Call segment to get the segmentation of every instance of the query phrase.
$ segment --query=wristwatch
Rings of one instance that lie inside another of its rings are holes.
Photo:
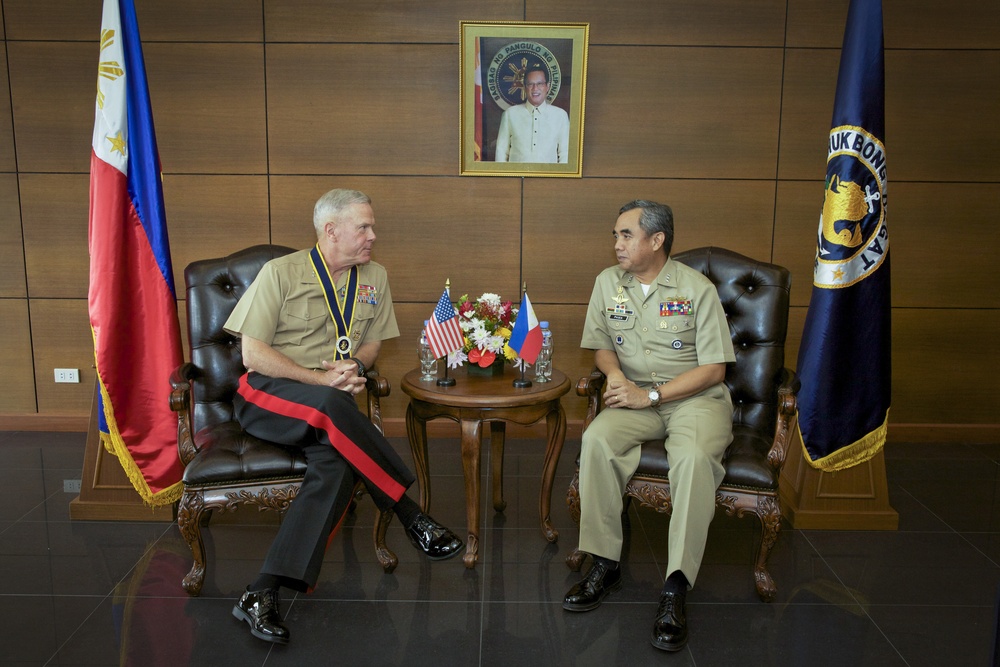
[[[358,358],[354,357],[350,357],[349,360],[355,362],[358,368],[358,376],[364,376],[366,372],[366,368],[364,364]]]
[[[648,393],[648,397],[651,402],[651,407],[658,407],[660,400],[660,394],[658,390],[658,386],[654,386]]]

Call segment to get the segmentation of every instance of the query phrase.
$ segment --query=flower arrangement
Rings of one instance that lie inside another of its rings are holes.
[[[477,299],[471,301],[467,294],[460,297],[457,306],[457,312],[465,343],[463,349],[452,353],[448,356],[448,365],[453,368],[460,366],[467,361],[487,369],[500,357],[520,367],[523,362],[509,345],[517,310],[509,300],[503,301],[499,295],[491,293],[485,293]]]

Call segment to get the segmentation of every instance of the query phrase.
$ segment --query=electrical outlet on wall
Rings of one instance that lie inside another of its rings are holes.
[[[58,368],[54,369],[55,383],[80,383],[79,369],[73,369]]]

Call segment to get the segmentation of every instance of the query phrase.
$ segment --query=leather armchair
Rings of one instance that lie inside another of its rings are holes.
[[[207,525],[214,511],[229,512],[244,506],[283,513],[296,496],[307,465],[301,452],[253,437],[242,430],[234,416],[233,400],[240,376],[245,372],[239,340],[222,329],[239,299],[268,260],[293,252],[292,248],[261,244],[224,257],[193,262],[186,269],[188,331],[192,360],[177,368],[171,378],[170,408],[178,414],[178,450],[184,466],[183,489],[177,512],[177,524],[193,555],[194,562],[182,585],[191,596],[200,594],[207,566],[202,526]],[[373,369],[367,372],[367,413],[374,424],[382,431],[380,398],[389,395],[390,383]],[[393,513],[377,513],[374,534],[376,556],[386,572],[391,572],[399,561],[385,545],[385,533]],[[360,482],[355,493],[360,495]]]
[[[777,589],[766,567],[769,554],[776,541],[782,520],[778,490],[780,472],[796,421],[796,396],[799,384],[796,374],[784,367],[784,353],[789,311],[790,272],[783,267],[758,261],[724,249],[708,247],[695,249],[673,255],[674,259],[702,272],[715,284],[728,319],[737,361],[728,366],[725,381],[730,388],[734,404],[733,427],[734,440],[724,455],[725,476],[716,496],[716,505],[732,517],[755,516],[761,524],[762,535],[753,566],[754,583],[761,600],[772,601]],[[640,464],[626,487],[626,501],[630,498],[668,515],[672,509],[668,476],[669,466],[662,440],[642,443]],[[584,429],[601,410],[601,396],[605,378],[598,370],[578,382],[577,393],[589,400]],[[580,519],[578,468],[567,493],[567,503],[574,522]],[[565,560],[571,569],[579,571],[586,554],[575,549]]]

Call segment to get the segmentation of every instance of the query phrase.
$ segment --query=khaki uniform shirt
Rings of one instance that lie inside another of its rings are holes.
[[[339,335],[330,313],[322,287],[314,271],[309,255],[310,250],[302,250],[267,262],[238,303],[224,326],[225,330],[234,335],[245,334],[266,343],[305,368],[322,370],[322,360],[332,361],[336,357],[335,343]],[[359,266],[358,292],[350,332],[353,354],[363,342],[384,340],[399,336],[386,270],[375,261]],[[344,270],[336,284],[339,298],[343,298],[350,272]]]
[[[647,387],[669,381],[681,373],[701,365],[735,362],[735,355],[725,314],[715,286],[702,273],[669,258],[646,296],[636,278],[617,266],[606,269],[597,278],[588,308],[581,348],[615,350],[625,376],[640,386]]]

